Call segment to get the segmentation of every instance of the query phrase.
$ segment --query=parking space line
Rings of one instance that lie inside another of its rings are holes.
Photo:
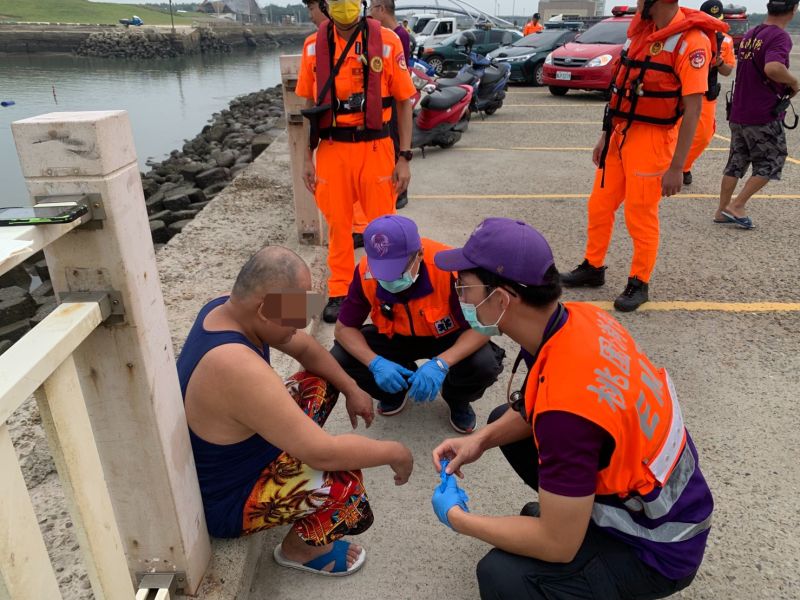
[[[536,121],[532,120],[518,121],[480,120],[476,119],[472,119],[469,125],[485,125],[489,124],[504,125],[519,125],[523,124],[538,125],[602,125],[602,121]]]
[[[637,312],[660,311],[715,312],[754,313],[795,312],[800,312],[800,303],[782,302],[722,302],[700,301],[651,301],[642,305]],[[613,302],[607,301],[589,301],[588,303],[609,311],[613,311]]]
[[[456,146],[454,150],[495,152],[514,151],[587,151],[591,152],[594,147],[511,147],[507,148],[487,147]],[[728,152],[729,148],[717,147],[706,148],[706,151],[717,152]]]
[[[586,199],[590,196],[588,192],[583,194],[460,194],[433,195],[429,194],[414,194],[412,199],[419,200],[533,200],[542,199],[546,200],[575,199]],[[800,195],[794,194],[754,194],[753,199],[780,200],[800,200]],[[663,200],[680,199],[719,199],[718,194],[679,194]]]

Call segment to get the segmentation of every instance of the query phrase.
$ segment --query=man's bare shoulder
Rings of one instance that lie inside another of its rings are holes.
[[[256,377],[263,376],[264,373],[273,371],[269,363],[255,350],[241,343],[228,343],[216,347],[209,351],[203,358],[197,368],[201,367],[205,370],[213,370],[219,375],[226,378]]]

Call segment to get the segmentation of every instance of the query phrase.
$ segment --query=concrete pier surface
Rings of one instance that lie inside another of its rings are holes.
[[[717,136],[693,169],[694,181],[679,197],[662,200],[660,255],[650,288],[651,302],[636,314],[616,314],[657,365],[668,368],[682,403],[685,419],[700,452],[700,464],[715,495],[716,510],[705,560],[693,585],[677,597],[688,599],[796,598],[800,579],[800,541],[795,534],[800,505],[796,443],[800,417],[795,409],[800,358],[800,293],[796,280],[800,261],[800,235],[797,228],[800,199],[800,133],[787,132],[790,156],[782,181],[770,183],[748,209],[757,229],[746,231],[711,223],[730,136],[720,101]],[[505,106],[490,118],[475,118],[461,141],[449,151],[431,150],[413,160],[410,204],[400,213],[416,220],[423,235],[452,245],[462,244],[479,221],[488,215],[519,218],[539,228],[551,242],[558,266],[565,271],[582,261],[586,226],[586,199],[593,181],[591,150],[598,137],[603,104],[598,96],[572,92],[558,99],[544,89],[513,87]],[[490,549],[482,542],[453,533],[438,522],[429,503],[437,479],[429,453],[443,439],[455,435],[448,423],[446,404],[440,399],[429,405],[410,405],[399,416],[377,418],[366,434],[375,438],[403,440],[415,453],[415,470],[408,485],[395,488],[389,468],[369,469],[364,475],[376,519],[373,527],[357,539],[369,552],[365,568],[353,577],[331,579],[280,568],[272,560],[271,550],[285,535],[285,528],[264,533],[265,547],[248,598],[277,600],[303,598],[444,600],[478,598],[475,564]],[[515,514],[537,495],[524,486],[495,448],[464,470],[471,511],[494,515]],[[611,302],[625,286],[632,249],[620,212],[609,256],[606,287],[566,292],[565,299]],[[494,407],[505,402],[506,383],[516,350],[507,338],[496,338],[509,351],[504,374],[474,406],[482,425]],[[339,433],[351,430],[341,405],[329,421],[329,430]],[[321,343],[330,347],[333,327],[322,324],[316,330]]]

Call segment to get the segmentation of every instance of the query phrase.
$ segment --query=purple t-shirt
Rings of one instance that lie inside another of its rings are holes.
[[[403,24],[399,24],[394,30],[397,35],[402,43],[406,65],[410,64],[410,38],[408,33],[402,25]]]
[[[789,56],[793,45],[790,35],[779,27],[772,25],[760,25],[748,31],[743,38],[738,51],[735,84],[730,122],[742,125],[764,125],[783,118],[772,114],[771,110],[785,90],[785,85],[768,80],[764,74],[764,66],[771,62],[778,62],[789,68]]]

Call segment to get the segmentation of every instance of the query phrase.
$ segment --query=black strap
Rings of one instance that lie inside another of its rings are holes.
[[[331,62],[331,68],[329,77],[318,95],[316,105],[320,106],[329,89],[333,88],[335,79],[342,65],[358,36],[359,31],[357,30],[348,41],[343,51],[335,65],[333,63],[333,58],[335,53],[334,26],[333,21],[328,24],[329,34],[329,54]],[[359,23],[359,29],[366,27],[366,22],[362,19]],[[335,91],[331,97],[335,99]]]
[[[674,69],[668,65],[651,62],[649,54],[644,61],[635,60],[628,58],[626,54],[625,57],[620,60],[630,68],[634,68],[645,69],[664,72],[667,73],[674,73]]]
[[[333,141],[346,142],[353,143],[358,142],[379,140],[389,136],[389,123],[384,123],[382,129],[378,130],[366,129],[362,129],[354,127],[334,127],[321,129],[319,133],[322,139],[329,139]]]
[[[336,106],[335,110],[336,114],[340,114],[344,115],[349,114],[366,113],[366,93],[364,99],[360,107],[355,108],[353,107],[346,107],[342,101],[338,99],[336,101]],[[392,108],[393,97],[389,96],[390,97],[382,97],[381,101],[382,105],[382,108]]]

